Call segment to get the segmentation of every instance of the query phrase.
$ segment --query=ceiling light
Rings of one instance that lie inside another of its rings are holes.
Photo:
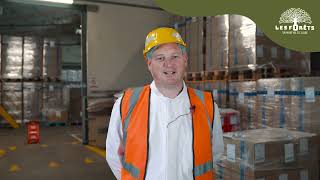
[[[59,3],[70,4],[74,4],[73,3],[74,0],[37,0],[40,1],[52,2]]]

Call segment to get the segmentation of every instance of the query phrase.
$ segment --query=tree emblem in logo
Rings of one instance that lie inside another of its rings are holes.
[[[305,23],[312,24],[311,18],[307,12],[302,9],[298,8],[291,8],[282,13],[279,22],[280,24],[285,23],[293,23],[293,30],[296,31],[299,29],[298,23]]]

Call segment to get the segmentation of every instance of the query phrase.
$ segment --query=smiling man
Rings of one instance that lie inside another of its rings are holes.
[[[223,145],[222,132],[219,111],[211,93],[205,92],[187,87],[183,79],[184,73],[186,71],[188,59],[186,51],[186,45],[177,31],[171,28],[163,27],[152,31],[146,36],[145,48],[143,52],[148,68],[153,78],[153,82],[149,85],[143,87],[128,89],[115,103],[112,113],[106,143],[106,158],[108,163],[117,179],[127,180],[131,179],[164,180],[205,180],[214,178],[214,166],[219,157],[223,152]]]

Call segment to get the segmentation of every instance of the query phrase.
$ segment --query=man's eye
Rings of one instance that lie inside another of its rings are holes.
[[[163,61],[164,59],[164,57],[156,57],[156,60],[159,61]]]

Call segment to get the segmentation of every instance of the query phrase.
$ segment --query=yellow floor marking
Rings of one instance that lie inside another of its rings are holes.
[[[0,149],[0,157],[4,156],[6,153],[6,151],[2,149]]]
[[[42,149],[43,148],[47,148],[49,146],[46,144],[41,144]]]
[[[16,146],[11,146],[10,145],[9,150],[14,151],[16,150]]]
[[[85,147],[99,155],[105,158],[106,157],[106,153],[104,149],[100,149],[100,148],[88,145],[85,145]]]
[[[105,158],[106,158],[106,152],[105,150],[94,146],[86,145],[85,146],[86,148]],[[70,134],[72,137],[76,139],[79,143],[82,142],[82,139],[78,138],[75,134]]]
[[[91,164],[95,162],[93,160],[89,158],[85,158],[84,163],[87,164]]]
[[[56,162],[51,161],[48,166],[51,168],[56,168],[60,167],[60,164]]]
[[[9,172],[16,172],[21,170],[21,168],[16,164],[14,164],[10,166]]]

